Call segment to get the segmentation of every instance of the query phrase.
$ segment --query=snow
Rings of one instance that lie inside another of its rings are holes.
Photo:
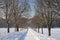
[[[31,29],[29,29],[29,30],[26,37],[25,36],[25,40],[39,40],[39,38],[33,33]]]
[[[24,37],[25,34],[26,36],[27,30],[26,30],[19,32],[15,32],[9,33],[5,35],[0,37],[0,40],[18,40],[18,39],[21,40],[22,36]],[[21,39],[19,39],[19,38],[20,38]]]
[[[56,39],[46,36],[45,36],[36,32],[30,28],[29,29],[25,29],[19,32],[13,32],[6,34],[2,36],[0,36],[0,40],[54,40]],[[5,30],[5,29],[4,28],[4,30]]]
[[[7,33],[7,28],[0,28],[0,36],[6,35]],[[10,28],[10,33],[15,32],[15,28]],[[26,30],[23,28],[19,28],[19,31],[22,31],[23,29]]]
[[[31,34],[35,36],[34,37],[38,39],[39,37],[39,40],[56,40],[53,38],[48,37],[50,36],[46,36],[40,33],[35,32],[34,30],[30,29],[31,32],[29,33],[33,33]]]
[[[49,37],[54,38],[57,40],[60,40],[60,28],[52,28],[51,31],[51,36]],[[43,35],[48,36],[48,30],[49,29],[45,28],[43,30]],[[40,35],[41,33],[41,28],[40,30]]]

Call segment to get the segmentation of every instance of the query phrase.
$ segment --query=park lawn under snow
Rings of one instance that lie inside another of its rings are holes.
[[[0,28],[0,40],[56,40],[54,39],[59,40],[60,39],[59,34],[60,29],[56,28],[58,29],[52,29],[52,36],[50,37],[47,36],[47,29],[44,29],[44,35],[40,33],[38,33],[34,31],[31,29],[25,29],[19,32],[14,32],[14,28],[12,28],[10,29],[10,33],[7,34],[7,29],[5,28]],[[56,33],[56,31],[57,31],[57,32]]]
[[[52,28],[51,31],[51,36],[49,37],[54,38],[57,40],[60,40],[60,28]],[[43,30],[43,35],[48,36],[48,30],[49,29],[45,28]],[[41,33],[41,28],[40,30],[40,35]]]

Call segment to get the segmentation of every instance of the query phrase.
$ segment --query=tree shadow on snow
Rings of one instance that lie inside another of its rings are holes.
[[[22,36],[20,36],[18,40],[25,40],[26,34],[27,36],[28,28],[27,31],[25,33],[24,32]]]

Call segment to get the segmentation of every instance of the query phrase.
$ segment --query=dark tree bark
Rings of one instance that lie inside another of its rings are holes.
[[[42,29],[41,28],[42,31],[42,35],[43,33],[43,26]]]
[[[9,28],[9,23],[8,25],[8,30],[7,28],[9,34],[10,31]]]
[[[48,36],[51,36],[51,28],[48,28]]]
[[[18,25],[16,25],[17,29],[16,27],[17,31],[19,31],[19,29]]]

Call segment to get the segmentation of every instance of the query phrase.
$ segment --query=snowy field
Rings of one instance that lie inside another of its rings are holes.
[[[22,30],[19,31],[21,32],[15,32],[15,29],[14,28],[10,28],[10,32],[11,33],[7,34],[7,28],[0,28],[0,40],[6,40],[4,39],[8,40],[41,40],[39,39],[44,40],[53,40],[57,39],[55,40],[60,40],[60,29],[58,28],[53,28],[51,34],[52,32],[52,36],[50,37],[49,37],[47,32],[48,32],[47,28],[44,28],[44,34],[42,36],[41,31],[40,29],[40,33],[38,33],[32,30],[33,29],[28,29],[28,32],[26,29]],[[26,36],[26,37],[25,38],[25,36]],[[18,39],[17,38],[18,36]],[[22,38],[23,39],[21,39],[21,38]],[[55,39],[53,39],[53,38],[54,38]]]
[[[51,31],[51,38],[55,38],[56,40],[60,40],[60,28],[52,28]],[[43,32],[44,30],[43,35],[48,36],[48,30],[49,29],[45,28],[44,27]],[[40,32],[41,34],[41,30],[40,28]]]
[[[6,35],[7,33],[7,28],[0,28],[0,37],[2,35]],[[15,32],[15,28],[10,28],[10,33]],[[19,28],[19,31],[23,31],[23,28]],[[25,29],[24,28],[24,30],[25,30]]]

